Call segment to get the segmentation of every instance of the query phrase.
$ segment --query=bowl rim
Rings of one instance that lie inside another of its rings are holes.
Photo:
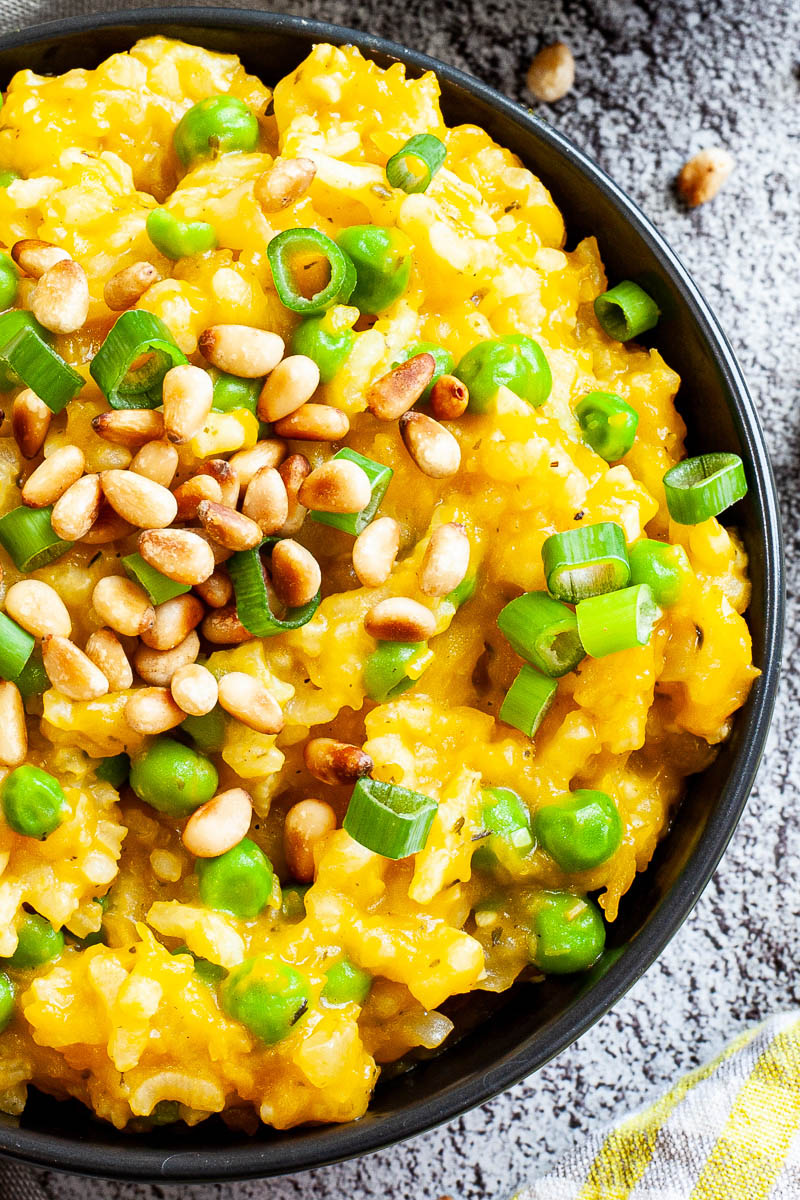
[[[130,1145],[111,1147],[0,1123],[0,1154],[41,1167],[105,1178],[170,1182],[203,1182],[272,1177],[311,1169],[375,1152],[430,1130],[491,1099],[534,1072],[565,1049],[611,1009],[657,959],[695,905],[720,860],[747,801],[765,745],[779,681],[785,603],[782,534],[775,480],[758,414],[733,351],[717,319],[682,262],[643,212],[609,176],[568,138],[533,113],[470,74],[382,37],[328,22],[276,12],[236,8],[164,6],[92,13],[44,22],[0,36],[0,52],[58,36],[115,27],[138,36],[149,26],[245,30],[249,27],[359,47],[366,55],[385,55],[420,71],[431,71],[448,84],[470,94],[527,131],[592,181],[621,213],[663,267],[711,351],[739,423],[743,445],[749,457],[751,494],[764,553],[764,646],[762,674],[753,687],[740,747],[720,799],[679,878],[647,924],[647,937],[636,937],[616,964],[552,1023],[505,1055],[490,1071],[471,1075],[393,1113],[313,1130],[297,1140],[280,1138],[230,1147],[172,1151],[131,1140]]]

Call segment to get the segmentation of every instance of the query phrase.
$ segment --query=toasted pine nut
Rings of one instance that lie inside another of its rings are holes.
[[[398,366],[372,383],[366,393],[367,408],[380,420],[395,420],[412,407],[419,399],[432,378],[435,368],[435,361],[432,355],[426,352],[417,355]]]
[[[199,538],[206,542],[212,554],[214,565],[216,567],[231,558],[234,552],[230,549],[223,546],[218,542],[203,528],[195,528],[190,531],[195,534]]]
[[[92,604],[100,620],[117,633],[127,636],[138,636],[152,627],[155,620],[155,611],[145,591],[138,583],[121,575],[109,575],[99,580],[94,589],[92,597]]]
[[[44,273],[59,262],[68,260],[72,257],[67,251],[48,242],[35,239],[23,239],[12,245],[11,256],[25,274],[35,279],[39,279]]]
[[[256,472],[264,467],[278,467],[286,457],[287,449],[286,442],[279,439],[266,439],[256,443],[251,449],[239,451],[230,458],[229,463],[235,470],[242,487],[246,488],[251,481]]]
[[[555,102],[563,98],[573,86],[575,77],[575,64],[571,49],[564,43],[560,41],[542,48],[534,57],[529,67],[526,78],[528,89],[539,100],[549,103]]]
[[[165,430],[168,439],[175,444],[184,444],[201,431],[211,410],[213,399],[213,386],[210,374],[201,368],[190,364],[182,364],[173,367],[166,372],[163,382],[163,409]]]
[[[5,599],[6,610],[13,619],[26,630],[38,638],[55,635],[69,637],[72,628],[70,615],[58,592],[45,582],[34,579],[24,579],[12,585],[9,589]]]
[[[469,392],[467,386],[459,379],[452,375],[442,375],[433,386],[430,396],[430,406],[434,417],[440,421],[457,419],[466,411],[469,401]]]
[[[38,454],[45,440],[52,418],[52,412],[31,389],[26,388],[14,398],[12,410],[12,432],[24,458],[33,458]]]
[[[397,522],[389,517],[382,517],[370,523],[355,540],[352,553],[353,568],[361,584],[366,587],[378,587],[389,578],[399,550],[400,536],[400,528]]]
[[[218,503],[222,503],[222,491],[217,481],[209,475],[197,475],[190,478],[173,490],[178,505],[177,514],[177,519],[181,521],[192,521],[196,519],[198,505],[203,500],[211,500]]]
[[[182,722],[186,715],[174,701],[168,689],[164,687],[152,686],[136,690],[128,700],[125,709],[125,717],[130,727],[137,732],[149,735],[155,735],[173,728]]]
[[[134,665],[141,678],[148,684],[166,687],[170,685],[173,676],[178,669],[195,662],[200,650],[200,640],[195,630],[191,630],[185,639],[169,650],[159,651],[140,644],[134,653]]]
[[[21,496],[24,504],[36,508],[42,508],[54,503],[83,473],[85,465],[84,455],[78,447],[73,445],[66,445],[57,449],[40,464],[28,478],[22,488]]]
[[[160,272],[148,261],[138,261],[117,272],[105,282],[103,296],[107,307],[113,311],[122,311],[131,307],[136,303],[152,284],[160,280]]]
[[[179,463],[179,455],[175,447],[164,438],[149,441],[140,448],[131,461],[129,469],[165,487],[169,488],[172,482]]]
[[[285,485],[288,503],[288,514],[285,522],[279,532],[284,535],[293,535],[301,529],[308,510],[298,501],[298,494],[300,487],[312,470],[309,463],[303,454],[293,454],[284,460],[279,466],[278,471]]]
[[[223,709],[246,726],[259,732],[267,734],[278,734],[284,726],[284,719],[280,706],[270,692],[257,679],[243,672],[229,672],[218,681],[219,695],[219,703]]]
[[[710,147],[697,153],[684,164],[677,178],[677,186],[679,193],[691,208],[709,201],[718,193],[729,177],[735,164],[733,156],[722,147]]]
[[[195,810],[188,819],[182,835],[183,842],[187,850],[196,857],[203,858],[217,857],[236,846],[247,835],[252,817],[252,803],[250,795],[242,788],[234,788],[218,794]]]
[[[294,412],[310,399],[319,384],[320,378],[319,368],[313,359],[301,354],[285,357],[267,377],[258,399],[257,412],[260,419],[269,422],[274,422]]]
[[[401,436],[408,452],[420,470],[429,477],[438,479],[450,477],[459,471],[461,460],[461,453],[459,444],[455,437],[441,424],[425,414],[415,411],[405,413],[400,419],[399,425]]]
[[[92,545],[107,544],[125,537],[133,531],[133,527],[119,516],[103,501],[101,505],[99,514],[90,529],[80,540],[84,544]]]
[[[129,410],[114,410],[100,414],[91,421],[94,432],[106,440],[130,449],[137,449],[154,440],[162,438],[164,433],[164,424],[162,414],[154,410],[144,409],[133,409]]]
[[[28,747],[27,730],[24,706],[18,687],[13,682],[0,680],[0,763],[10,767],[16,767],[25,761]]]
[[[70,486],[56,502],[51,513],[51,525],[55,533],[65,541],[76,541],[84,537],[92,527],[100,512],[102,497],[99,474],[92,474],[83,476]]]
[[[214,570],[214,555],[207,541],[192,531],[172,529],[160,530],[150,530],[141,534],[138,540],[138,551],[149,564],[174,581],[194,586],[206,580]]]
[[[332,459],[312,471],[299,488],[298,499],[307,508],[330,513],[358,513],[369,503],[371,495],[371,485],[368,477],[361,467],[348,459]]]
[[[291,539],[286,538],[279,541],[274,547],[271,560],[271,571],[273,587],[280,600],[289,608],[300,607],[310,602],[317,594],[321,585],[321,571],[316,559],[307,549]]]
[[[198,505],[197,516],[206,531],[223,546],[234,551],[251,549],[259,545],[262,539],[262,532],[257,523],[246,516],[221,504],[205,500]]]
[[[217,482],[220,488],[222,498],[220,502],[234,510],[238,504],[241,482],[237,468],[233,463],[221,458],[212,458],[206,460],[195,472],[196,476],[208,476]]]
[[[286,488],[279,472],[274,467],[266,467],[259,470],[248,485],[241,511],[259,525],[264,535],[269,535],[278,531],[288,519],[289,503]]]
[[[349,431],[350,423],[346,413],[330,405],[307,403],[294,412],[275,423],[274,431],[278,436],[298,440],[326,442],[338,441],[344,438]]]
[[[177,514],[177,501],[168,489],[144,476],[128,470],[111,469],[101,473],[101,485],[106,498],[116,513],[136,527],[146,529],[160,529],[169,526]]]
[[[286,814],[283,835],[284,849],[287,865],[292,875],[299,883],[311,883],[315,876],[315,848],[336,828],[337,822],[335,812],[328,804],[316,799],[306,799],[292,806]]]
[[[79,701],[95,699],[109,692],[109,684],[107,678],[85,653],[66,637],[60,636],[48,636],[43,639],[42,649],[44,666],[53,687],[71,699]]]
[[[376,604],[364,617],[364,627],[371,636],[379,640],[411,642],[425,641],[434,633],[436,622],[431,611],[413,599],[400,596],[391,597]]]
[[[121,691],[129,689],[133,682],[133,673],[125,651],[114,632],[106,627],[94,632],[86,642],[85,653],[102,672],[108,680],[111,691]]]
[[[196,591],[207,605],[212,608],[221,608],[229,604],[233,596],[233,586],[229,575],[222,569],[215,569],[208,579],[195,586]]]
[[[254,195],[257,202],[265,213],[276,213],[297,202],[308,190],[316,174],[316,166],[312,159],[301,157],[293,159],[276,159],[271,168],[257,178],[254,185]]]
[[[87,320],[89,307],[89,288],[85,271],[79,264],[70,259],[64,259],[47,269],[34,288],[30,301],[32,313],[44,328],[56,333],[65,334],[74,332],[81,328]]]
[[[206,715],[216,706],[218,699],[218,685],[215,677],[207,668],[196,663],[189,663],[178,668],[172,676],[170,685],[173,698],[186,714],[196,716]]]
[[[451,522],[437,527],[433,532],[423,557],[418,576],[420,590],[427,595],[435,597],[446,596],[463,581],[468,569],[470,556],[470,542],[462,524]]]
[[[243,626],[238,617],[235,603],[209,612],[202,623],[201,631],[205,639],[209,642],[220,645],[229,645],[240,644],[251,640],[255,637]]]
[[[271,372],[284,355],[284,340],[277,334],[249,326],[234,324],[219,324],[206,329],[201,333],[198,343],[199,350],[205,358],[220,370],[244,378],[258,378]]]
[[[203,618],[205,611],[202,601],[191,593],[186,593],[167,600],[155,607],[154,623],[140,634],[141,640],[149,647],[158,651],[170,650],[182,643]]]
[[[307,740],[303,751],[304,761],[307,769],[315,778],[324,783],[332,785],[355,783],[358,779],[370,775],[373,769],[373,759],[358,746],[325,737],[320,737]]]

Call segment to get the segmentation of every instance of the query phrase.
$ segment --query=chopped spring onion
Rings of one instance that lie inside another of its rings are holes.
[[[433,177],[443,165],[446,155],[446,147],[439,138],[429,134],[418,134],[408,139],[402,147],[389,158],[386,165],[386,179],[392,187],[400,188],[408,194],[425,192],[430,184]]]
[[[16,681],[25,667],[32,654],[35,643],[35,638],[4,613],[0,613],[0,676],[5,680]]]
[[[33,697],[38,696],[51,687],[51,682],[44,667],[41,649],[36,646],[19,675],[13,680],[20,692],[24,704]]]
[[[245,409],[255,415],[258,398],[263,383],[263,379],[245,379],[226,373],[214,368],[210,373],[213,380],[213,388],[212,411],[227,413],[236,409]]]
[[[311,620],[319,605],[321,597],[319,593],[305,605],[288,609],[283,618],[277,617],[273,611],[270,594],[262,567],[261,550],[265,547],[271,548],[278,539],[268,538],[255,549],[236,552],[228,561],[227,566],[234,588],[238,618],[248,631],[259,637],[267,637],[298,628]]]
[[[737,454],[722,452],[717,452],[686,459],[668,470],[663,478],[667,504],[671,518],[680,524],[693,525],[719,514],[746,495],[748,489],[742,460]]]
[[[0,361],[8,378],[21,380],[27,387],[31,388],[53,413],[60,413],[84,386],[84,378],[59,356],[48,343],[44,330],[30,313],[21,311],[10,311],[0,316]]]
[[[0,309],[8,309],[15,301],[18,291],[19,271],[11,256],[4,252],[0,252]]]
[[[21,177],[17,171],[11,168],[0,168],[0,188],[4,189]]]
[[[422,850],[425,846],[438,805],[434,799],[397,785],[365,777],[355,785],[343,823],[343,828],[353,839],[373,852],[394,860],[403,858]]]
[[[626,586],[631,578],[624,533],[620,526],[612,522],[602,522],[549,536],[542,545],[542,556],[547,587],[552,596],[564,601],[574,603],[586,597],[613,591]]]
[[[616,394],[597,391],[585,395],[574,408],[586,443],[605,461],[615,462],[624,457],[632,447],[635,438],[639,417],[637,411]]]
[[[364,686],[367,697],[379,703],[384,703],[398,696],[410,688],[416,681],[407,675],[406,666],[425,649],[425,643],[407,643],[384,641],[379,641],[376,648],[368,657],[364,666]]]
[[[629,550],[632,584],[646,584],[650,586],[655,600],[660,606],[669,607],[679,600],[684,581],[691,572],[691,566],[684,547],[647,539],[640,539]]]
[[[147,594],[152,604],[156,606],[179,595],[186,593],[191,590],[189,585],[184,585],[170,579],[149,564],[136,552],[123,558],[121,564],[129,578],[140,585]]]
[[[639,336],[656,325],[661,314],[654,300],[638,285],[627,279],[596,298],[594,302],[594,309],[598,321],[608,336],[620,341],[626,341]]]
[[[120,315],[97,352],[90,366],[90,372],[112,409],[156,408],[162,404],[162,384],[164,376],[171,367],[187,363],[187,358],[175,343],[167,327],[155,314],[142,310],[131,309]]]
[[[458,608],[469,601],[474,596],[477,586],[477,575],[467,575],[445,598],[446,601]]]
[[[499,711],[499,718],[532,738],[552,705],[558,686],[555,680],[542,675],[527,663],[521,669],[506,695]]]
[[[518,597],[503,608],[497,619],[498,627],[514,650],[524,659],[549,677],[559,677],[574,669],[585,655],[579,636],[574,612],[565,605],[544,592],[531,592]]]
[[[0,518],[0,543],[6,550],[19,570],[25,574],[38,569],[61,557],[74,543],[61,540],[53,531],[50,520],[52,507],[37,509],[20,506]]]
[[[334,460],[346,459],[358,465],[368,476],[372,490],[371,498],[366,507],[357,513],[327,513],[311,511],[310,515],[314,521],[339,529],[354,536],[360,534],[372,521],[385,495],[393,475],[393,469],[363,456],[346,446],[334,456]]]
[[[356,270],[348,255],[324,233],[312,228],[293,228],[285,230],[272,238],[267,247],[267,255],[272,271],[274,284],[280,300],[287,309],[307,316],[321,313],[337,303],[346,303],[356,286]],[[296,256],[309,260],[326,258],[330,271],[330,277],[326,285],[309,297],[304,296],[296,284],[292,260]]]
[[[661,613],[648,584],[638,584],[610,593],[589,597],[579,602],[576,611],[579,633],[586,652],[595,659],[623,650],[645,645],[649,642],[655,624]]]
[[[95,769],[96,778],[108,782],[118,789],[127,781],[130,771],[130,757],[125,752],[100,760]]]

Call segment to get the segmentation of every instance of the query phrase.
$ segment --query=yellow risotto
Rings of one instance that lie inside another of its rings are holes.
[[[717,516],[744,493],[742,465],[732,454],[685,460],[675,372],[635,338],[657,323],[655,302],[630,281],[607,282],[594,238],[566,251],[563,219],[542,182],[478,127],[443,125],[435,77],[407,79],[401,64],[382,71],[352,47],[319,46],[271,92],[232,56],[151,37],[97,67],[50,78],[22,70],[10,82],[0,116],[0,336],[0,561],[0,1109],[19,1115],[29,1086],[79,1100],[120,1129],[222,1116],[240,1128],[349,1120],[364,1115],[382,1065],[440,1046],[452,1031],[449,998],[594,967],[624,894],[666,830],[687,777],[710,763],[752,681],[746,554]]]

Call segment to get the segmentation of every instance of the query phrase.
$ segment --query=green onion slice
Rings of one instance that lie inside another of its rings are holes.
[[[121,314],[109,332],[90,365],[90,373],[113,409],[157,408],[162,402],[162,384],[164,376],[171,367],[187,363],[187,358],[175,343],[167,327],[156,315],[146,311],[132,309]]]
[[[43,567],[60,557],[70,549],[74,543],[60,540],[53,530],[50,521],[52,507],[37,509],[20,506],[0,518],[0,542],[21,572],[28,573]]]
[[[376,648],[368,657],[364,666],[364,686],[367,696],[375,702],[384,703],[398,696],[410,688],[416,681],[406,675],[406,665],[424,649],[425,643],[407,643],[384,641],[379,641]]]
[[[626,341],[638,336],[654,327],[657,323],[661,314],[654,300],[638,285],[627,279],[596,298],[594,302],[594,309],[598,321],[608,336],[620,341]]]
[[[663,478],[667,504],[671,518],[680,524],[693,525],[718,515],[747,494],[748,487],[741,458],[734,453],[717,452],[686,459],[668,470]]]
[[[342,826],[352,838],[373,852],[394,860],[403,858],[422,850],[425,846],[438,805],[432,798],[397,785],[364,777],[355,785]]]
[[[274,284],[280,300],[287,309],[308,316],[322,313],[337,303],[345,304],[356,286],[356,271],[351,259],[331,238],[316,229],[303,227],[285,230],[272,238],[267,247],[267,255],[272,271]],[[321,257],[327,260],[330,271],[329,282],[311,297],[304,296],[298,287],[292,260],[298,257],[317,258]]]
[[[0,676],[5,680],[16,681],[25,667],[32,654],[35,643],[35,638],[4,613],[0,613]]]
[[[130,757],[125,752],[100,760],[95,769],[95,774],[98,779],[108,782],[118,789],[128,780],[130,769]]]
[[[608,594],[589,597],[579,602],[576,608],[579,635],[588,655],[598,658],[623,650],[647,644],[652,634],[653,628],[661,613],[648,584],[638,584]]]
[[[638,412],[615,393],[596,391],[584,396],[575,407],[575,414],[579,422],[586,443],[607,462],[617,462],[630,450],[634,442],[639,419]]]
[[[429,134],[420,134],[411,137],[386,163],[386,179],[392,187],[400,188],[408,194],[425,192],[446,158],[446,147],[439,138]]]
[[[498,627],[514,650],[524,659],[549,677],[559,677],[574,669],[584,657],[584,651],[580,641],[574,612],[565,605],[544,592],[531,592],[517,598],[505,606],[497,618]]]
[[[365,457],[347,446],[334,455],[334,460],[347,459],[362,468],[369,478],[372,489],[370,500],[364,509],[357,513],[340,514],[311,511],[310,515],[314,521],[339,529],[354,536],[358,535],[371,523],[385,495],[393,475],[393,469]]]
[[[499,711],[499,719],[511,725],[532,739],[552,705],[557,689],[556,681],[541,674],[532,667],[526,664],[521,669],[506,695]]]
[[[123,558],[121,564],[127,575],[144,589],[153,605],[157,606],[179,595],[187,593],[191,590],[190,586],[178,583],[170,579],[149,564],[136,552]]]
[[[679,601],[685,578],[691,574],[691,565],[685,549],[681,546],[648,539],[639,539],[629,550],[632,584],[649,584],[656,603],[661,606],[668,607]]]
[[[53,413],[60,413],[81,390],[85,381],[48,343],[45,331],[29,312],[11,311],[0,316],[0,362],[11,380],[18,379],[34,391]]]
[[[542,547],[542,556],[548,591],[558,599],[573,603],[586,597],[613,591],[626,586],[630,578],[630,570],[624,533],[620,526],[612,522],[603,522],[552,535],[546,539]]]
[[[446,595],[445,600],[457,609],[473,598],[477,588],[477,575],[467,575],[456,588]]]
[[[288,609],[283,617],[279,618],[273,611],[262,563],[261,550],[265,546],[271,549],[278,539],[273,537],[264,540],[258,548],[235,553],[226,563],[234,588],[238,618],[248,631],[259,637],[267,637],[298,628],[310,621],[319,606],[321,598],[320,592],[305,605]]]
[[[33,697],[38,696],[51,687],[51,682],[44,667],[41,648],[35,647],[20,673],[13,681],[19,690],[24,703]]]

